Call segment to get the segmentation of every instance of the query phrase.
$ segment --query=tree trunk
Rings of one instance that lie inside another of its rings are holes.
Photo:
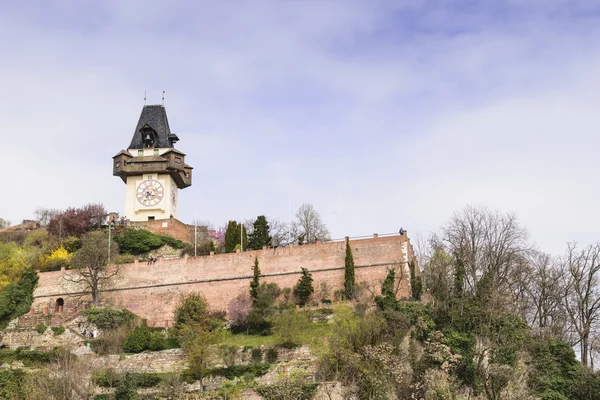
[[[589,344],[588,342],[589,340],[587,335],[583,335],[581,339],[580,351],[581,353],[581,362],[583,366],[588,367],[588,356]]]
[[[97,307],[99,303],[99,299],[98,284],[97,280],[93,280],[92,287],[92,299],[93,305]]]

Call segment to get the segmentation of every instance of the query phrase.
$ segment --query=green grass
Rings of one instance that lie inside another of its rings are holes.
[[[311,323],[308,329],[303,332],[302,336],[302,340],[303,344],[313,344],[317,343],[319,344],[323,343],[323,337],[330,337],[331,335],[333,325],[328,323]]]
[[[236,334],[228,335],[222,343],[224,344],[237,346],[242,347],[240,346],[257,347],[263,345],[272,345],[276,344],[276,338],[272,335],[256,335]]]

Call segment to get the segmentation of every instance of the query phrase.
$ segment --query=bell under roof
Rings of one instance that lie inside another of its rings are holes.
[[[145,148],[144,143],[144,139],[142,133],[145,129],[150,128],[155,132],[156,141],[153,147],[158,148],[173,148],[173,143],[179,140],[176,134],[171,133],[165,107],[161,105],[147,105],[143,107],[139,120],[135,129],[131,143],[128,148],[131,149],[141,149]]]

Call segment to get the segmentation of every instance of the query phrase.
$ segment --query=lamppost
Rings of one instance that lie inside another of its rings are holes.
[[[110,264],[111,252],[111,232],[114,228],[114,224],[111,220],[108,225],[108,263],[106,264]]]

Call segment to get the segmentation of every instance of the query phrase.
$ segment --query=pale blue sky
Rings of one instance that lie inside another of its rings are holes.
[[[171,127],[181,139],[178,145],[194,168],[194,185],[180,193],[180,219],[189,223],[195,216],[221,226],[229,219],[250,218],[262,214],[287,220],[289,200],[295,210],[303,201],[315,204],[335,238],[396,231],[402,224],[412,236],[436,231],[455,210],[467,204],[482,205],[517,214],[539,247],[554,254],[563,253],[566,241],[595,242],[599,239],[598,170],[600,81],[600,1],[354,1],[350,0],[240,1],[179,2],[107,1],[0,2],[0,119],[4,148],[4,195],[0,201],[0,217],[16,221],[29,217],[37,206],[64,208],[102,201],[109,210],[123,211],[125,185],[111,173],[111,157],[129,144],[147,90],[149,103],[160,103],[163,88]]]

